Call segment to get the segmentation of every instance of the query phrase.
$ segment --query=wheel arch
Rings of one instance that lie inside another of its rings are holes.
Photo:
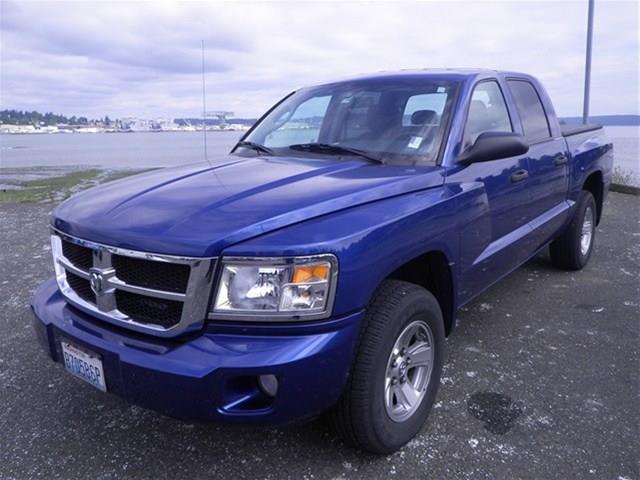
[[[582,189],[590,192],[594,197],[596,204],[596,224],[600,223],[603,208],[604,194],[604,186],[603,175],[600,170],[596,170],[587,177],[583,183]]]
[[[399,267],[386,277],[386,279],[403,280],[423,287],[433,294],[440,306],[443,315],[445,331],[447,337],[455,327],[455,289],[453,272],[449,260],[444,252],[437,250],[433,250],[412,259]]]

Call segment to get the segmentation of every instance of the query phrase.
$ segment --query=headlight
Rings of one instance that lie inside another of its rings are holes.
[[[273,316],[285,321],[287,317],[304,317],[304,319],[316,319],[330,316],[337,275],[337,258],[331,254],[315,256],[280,258],[223,258],[222,272],[218,284],[214,305],[210,314],[211,318],[231,318],[251,320],[274,320]]]

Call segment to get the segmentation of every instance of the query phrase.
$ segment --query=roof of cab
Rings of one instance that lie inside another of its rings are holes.
[[[338,83],[357,81],[367,82],[368,81],[397,79],[398,80],[406,79],[425,78],[443,80],[466,80],[479,77],[504,76],[514,76],[530,78],[531,76],[524,73],[475,68],[427,68],[423,69],[390,71],[383,71],[375,73],[366,74],[362,74],[327,82],[323,82],[324,85]]]

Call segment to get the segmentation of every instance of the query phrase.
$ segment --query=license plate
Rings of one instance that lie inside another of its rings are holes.
[[[65,369],[70,373],[99,389],[106,392],[106,384],[101,359],[96,355],[81,349],[62,340],[61,344]]]

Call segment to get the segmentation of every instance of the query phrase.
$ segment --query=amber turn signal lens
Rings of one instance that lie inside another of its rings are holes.
[[[292,283],[303,283],[311,281],[320,281],[328,279],[329,271],[329,264],[321,264],[319,265],[312,265],[296,266],[293,274]]]

